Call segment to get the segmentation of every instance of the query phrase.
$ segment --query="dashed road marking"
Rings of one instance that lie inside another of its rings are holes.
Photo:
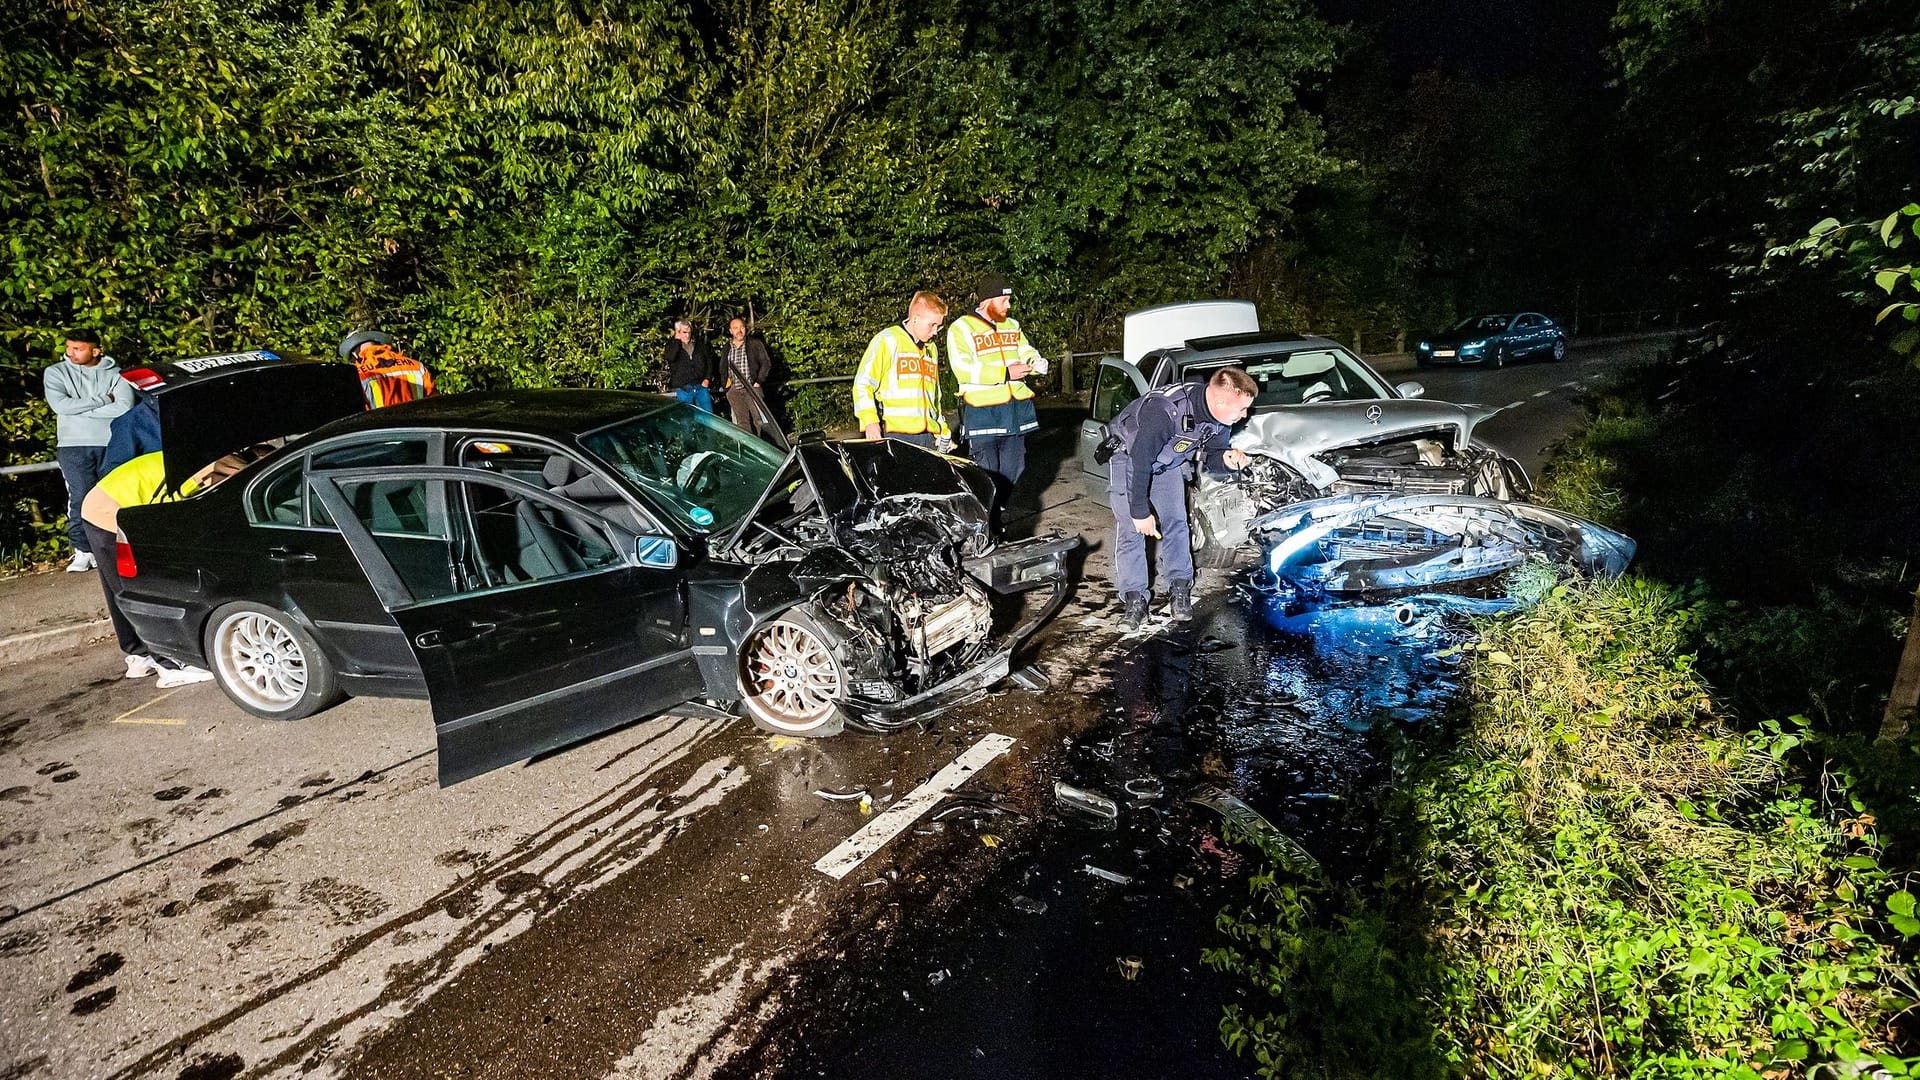
[[[153,698],[121,714],[113,719],[112,723],[138,724],[172,726],[182,726],[186,723],[185,719],[142,716],[136,715],[166,699],[173,696],[186,687],[175,687],[167,690]]]
[[[1532,395],[1535,399],[1547,396],[1553,392],[1552,388],[1551,388],[1538,391]]]
[[[844,877],[920,818],[985,765],[1008,750],[1016,742],[1012,737],[996,733],[987,735],[934,775],[817,861],[813,869],[838,880]]]

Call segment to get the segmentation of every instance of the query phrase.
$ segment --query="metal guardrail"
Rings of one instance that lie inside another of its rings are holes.
[[[5,466],[0,466],[0,476],[4,476],[57,470],[59,467],[57,462],[49,461]]]

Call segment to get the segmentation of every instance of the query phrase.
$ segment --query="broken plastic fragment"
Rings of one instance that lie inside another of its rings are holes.
[[[982,834],[980,838],[983,845],[992,848],[997,848],[1000,843],[1000,837],[994,834]]]
[[[816,790],[812,793],[817,797],[834,801],[855,801],[869,798],[868,790],[864,788],[836,789],[821,788]]]
[[[1116,965],[1122,980],[1131,982],[1135,980],[1143,969],[1144,961],[1140,956],[1129,955],[1116,958]]]
[[[1112,883],[1122,885],[1127,885],[1133,882],[1134,878],[1091,864],[1084,864],[1082,868],[1087,874]]]
[[[1232,830],[1255,839],[1266,852],[1295,873],[1318,875],[1322,868],[1311,854],[1238,797],[1216,785],[1206,785],[1189,794],[1186,802],[1218,812]]]
[[[1054,790],[1057,804],[1063,808],[1080,813],[1104,822],[1113,822],[1119,817],[1118,804],[1105,796],[1061,782],[1055,781]]]
[[[1158,778],[1150,776],[1144,776],[1129,780],[1124,784],[1124,789],[1132,797],[1143,800],[1152,800],[1160,798],[1163,793],[1163,785]]]
[[[1016,910],[1026,914],[1035,915],[1044,914],[1048,908],[1047,902],[1022,895],[1015,895],[1012,900],[1012,905]]]

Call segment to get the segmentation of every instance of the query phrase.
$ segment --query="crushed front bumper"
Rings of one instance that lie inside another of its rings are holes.
[[[1003,637],[993,650],[964,671],[907,699],[889,702],[849,696],[841,705],[853,722],[879,727],[900,727],[912,722],[923,722],[979,699],[1013,671],[1015,655],[1043,624],[1057,614],[1068,593],[1065,555],[1081,544],[1080,537],[1052,534],[1001,545],[984,555],[966,561],[965,568],[978,581],[1005,596],[1047,588],[1051,593]]]

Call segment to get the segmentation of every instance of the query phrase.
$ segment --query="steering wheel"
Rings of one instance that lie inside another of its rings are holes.
[[[1309,404],[1325,402],[1335,400],[1336,394],[1332,387],[1322,380],[1315,383],[1304,391],[1301,399],[1303,404]]]
[[[724,482],[723,474],[726,460],[720,453],[713,451],[699,451],[684,458],[676,471],[675,483],[682,493],[692,498],[704,498],[720,491]]]

